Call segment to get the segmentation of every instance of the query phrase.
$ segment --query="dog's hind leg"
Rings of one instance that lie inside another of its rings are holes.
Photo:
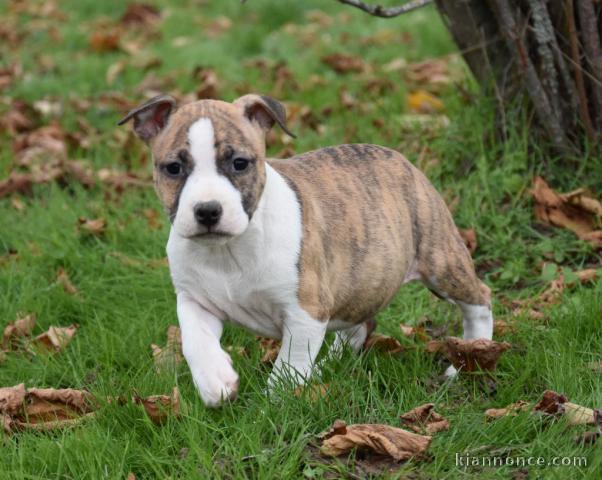
[[[355,354],[359,353],[368,337],[376,327],[376,321],[372,318],[359,324],[336,332],[334,341],[329,350],[329,356],[339,356],[347,345]]]
[[[423,282],[440,297],[459,306],[463,315],[463,339],[492,339],[493,329],[493,318],[491,304],[490,289],[478,279],[471,257],[452,222],[443,238],[450,240],[436,246],[430,244],[431,250],[425,252],[420,265],[420,271]],[[456,371],[454,367],[450,365],[445,374],[449,376],[455,375]]]

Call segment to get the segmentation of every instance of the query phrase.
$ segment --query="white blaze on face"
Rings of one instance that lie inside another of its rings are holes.
[[[243,233],[248,226],[249,220],[242,206],[242,198],[239,192],[226,177],[218,173],[216,165],[216,155],[213,125],[209,118],[201,118],[191,125],[188,132],[188,141],[193,162],[192,171],[187,179],[180,195],[177,211],[173,226],[177,234],[183,237],[189,237],[204,233],[208,230],[196,221],[194,214],[194,206],[204,202],[215,201],[220,203],[223,212],[219,223],[211,231],[237,235]]]

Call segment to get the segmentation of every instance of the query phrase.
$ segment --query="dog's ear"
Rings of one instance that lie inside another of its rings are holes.
[[[253,94],[247,94],[235,100],[233,103],[241,108],[244,114],[249,120],[258,124],[260,128],[266,132],[272,128],[276,122],[284,132],[296,139],[296,136],[286,127],[286,110],[283,104],[276,100],[268,96]]]
[[[168,121],[171,114],[176,109],[176,100],[172,97],[168,95],[159,95],[149,100],[132,110],[117,124],[121,126],[133,118],[134,122],[134,131],[141,139],[148,143],[152,139],[164,128]]]

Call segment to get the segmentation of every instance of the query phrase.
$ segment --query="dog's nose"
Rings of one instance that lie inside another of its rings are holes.
[[[220,203],[216,201],[210,201],[206,202],[199,203],[194,206],[194,215],[198,223],[199,223],[207,227],[215,226],[219,221],[222,214],[222,207]]]

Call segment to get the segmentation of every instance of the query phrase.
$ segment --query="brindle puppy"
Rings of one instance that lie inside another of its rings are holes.
[[[120,123],[133,119],[135,132],[150,145],[154,156],[156,190],[173,224],[166,251],[175,288],[184,352],[202,399],[211,407],[236,396],[239,381],[229,356],[219,345],[225,319],[243,326],[260,335],[283,339],[269,384],[286,375],[301,383],[309,376],[327,330],[337,330],[335,352],[345,343],[358,351],[370,330],[375,315],[389,303],[401,285],[418,279],[443,298],[460,306],[464,316],[464,338],[492,338],[492,319],[489,289],[477,279],[472,261],[443,200],[425,176],[397,152],[384,147],[362,144],[328,147],[283,160],[265,159],[265,134],[276,123],[287,132],[284,106],[272,98],[248,94],[231,103],[208,99],[177,107],[171,96],[158,96],[130,112]]]

